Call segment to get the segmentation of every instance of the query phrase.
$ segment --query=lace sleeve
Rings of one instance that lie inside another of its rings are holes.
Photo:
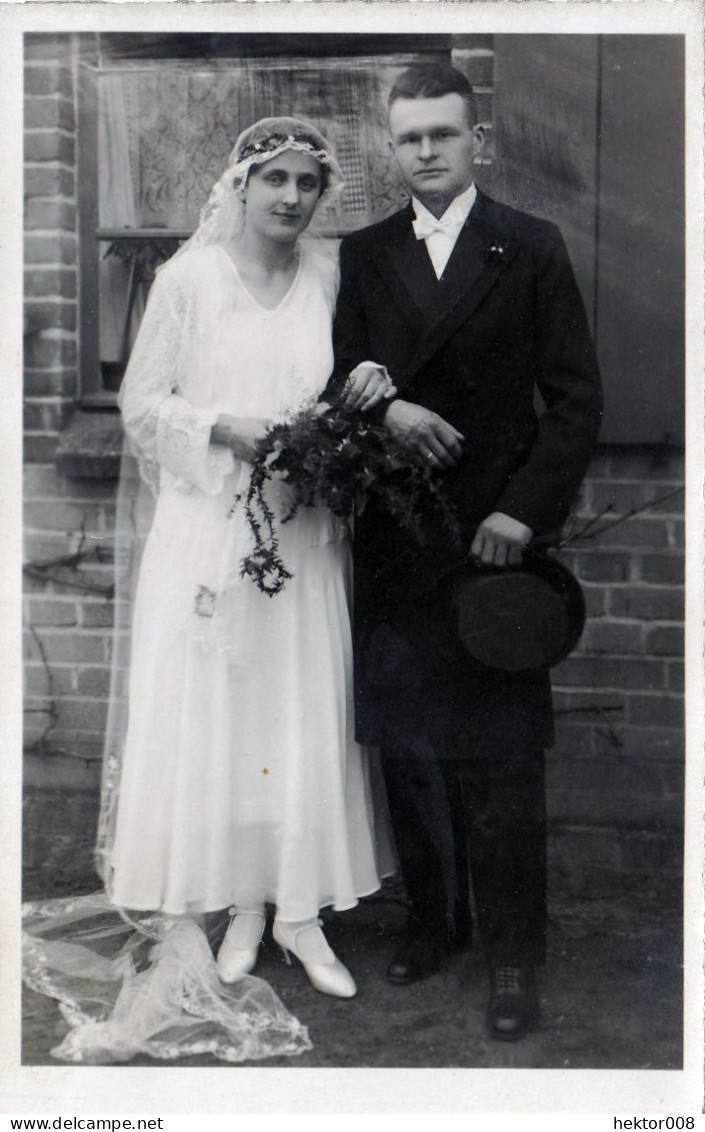
[[[177,379],[179,355],[182,348],[184,320],[179,314],[179,308],[184,305],[184,296],[177,281],[167,272],[159,272],[153,285],[143,320],[130,360],[119,398],[125,428],[143,466],[168,469],[177,479],[211,494],[217,494],[222,488],[224,477],[233,469],[233,454],[223,446],[211,443],[211,429],[218,416],[217,410],[193,405],[179,392]],[[156,477],[148,470],[146,477],[150,483]]]

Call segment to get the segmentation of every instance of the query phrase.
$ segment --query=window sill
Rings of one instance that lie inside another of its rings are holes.
[[[57,471],[68,478],[118,479],[123,441],[123,429],[119,413],[107,410],[89,412],[77,410],[69,425],[60,435],[56,458]]]

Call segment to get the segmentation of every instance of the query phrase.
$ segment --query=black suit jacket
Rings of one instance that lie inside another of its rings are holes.
[[[361,360],[385,363],[403,398],[432,409],[465,434],[465,455],[459,467],[445,478],[444,488],[462,523],[466,551],[479,521],[499,510],[527,524],[538,536],[556,530],[564,521],[584,475],[597,438],[602,406],[598,368],[582,300],[557,226],[500,204],[480,192],[441,279],[437,281],[424,242],[414,239],[411,206],[380,223],[346,237],[341,244],[341,282],[334,328],[336,368],[332,384],[339,384]],[[362,740],[380,742],[380,728],[410,710],[405,698],[417,683],[428,699],[429,680],[435,683],[456,730],[474,691],[487,700],[489,688],[502,690],[499,705],[493,693],[490,713],[518,696],[520,685],[530,689],[519,714],[537,717],[526,733],[546,739],[546,675],[507,676],[481,671],[454,647],[449,585],[437,580],[457,553],[439,531],[432,532],[429,549],[422,553],[382,509],[369,505],[355,525],[355,613],[357,648],[358,718]],[[393,682],[406,689],[396,707],[389,680],[380,682],[380,668],[393,669]],[[546,408],[537,414],[536,392]],[[449,679],[449,665],[461,675]]]

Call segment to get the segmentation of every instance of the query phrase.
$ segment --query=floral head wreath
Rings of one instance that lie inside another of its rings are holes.
[[[326,173],[321,200],[325,205],[344,185],[342,172],[329,143],[316,127],[302,120],[286,117],[275,117],[260,120],[240,134],[232,151],[225,171],[213,188],[207,203],[201,212],[199,226],[194,234],[177,252],[176,257],[189,249],[230,240],[241,231],[244,223],[244,208],[240,192],[246,186],[251,166],[263,164],[288,150],[309,154],[322,166]]]
[[[250,168],[270,160],[287,150],[308,154],[324,167],[327,175],[322,198],[324,199],[343,186],[343,175],[329,144],[322,134],[312,124],[294,118],[276,117],[261,120],[241,133],[230,156],[227,173],[233,177],[233,185],[236,190],[242,188],[246,183]]]

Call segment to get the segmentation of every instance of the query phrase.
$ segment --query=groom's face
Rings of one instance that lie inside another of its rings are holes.
[[[392,103],[389,113],[391,147],[410,192],[439,217],[453,199],[469,187],[474,175],[474,158],[482,143],[482,129],[470,123],[467,105],[458,93],[453,92],[439,97],[411,99],[399,98]]]

